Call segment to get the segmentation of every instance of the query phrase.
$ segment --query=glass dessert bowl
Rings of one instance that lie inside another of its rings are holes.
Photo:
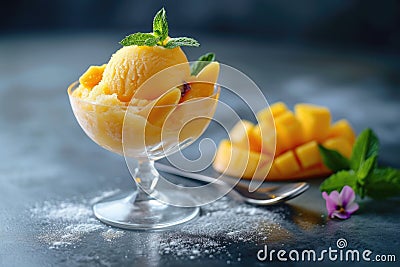
[[[74,93],[80,86],[80,82],[74,82],[68,89],[68,94],[73,112],[79,124],[86,134],[97,144],[110,151],[124,156],[130,165],[134,164],[136,168],[129,168],[137,186],[137,190],[126,196],[116,200],[103,202],[95,204],[93,208],[95,216],[104,223],[114,226],[127,229],[157,229],[183,223],[196,217],[199,213],[199,208],[189,195],[184,192],[163,192],[162,188],[156,186],[160,176],[154,166],[154,161],[176,152],[188,146],[200,137],[210,122],[217,106],[220,89],[215,84],[219,68],[218,64],[217,75],[213,79],[194,77],[189,81],[177,83],[175,79],[170,79],[171,75],[182,66],[177,65],[166,69],[154,75],[137,89],[130,102],[123,104],[117,104],[111,97],[105,101],[92,101],[79,97],[80,92]],[[217,65],[210,63],[208,69],[215,69]]]

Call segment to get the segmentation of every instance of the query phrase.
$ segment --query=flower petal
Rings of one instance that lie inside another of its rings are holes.
[[[337,203],[332,200],[326,192],[323,192],[322,195],[323,197],[326,201],[326,208],[328,212],[328,216],[331,216],[332,212],[336,211]]]
[[[346,212],[342,213],[338,211],[335,211],[335,213],[334,211],[330,217],[332,218],[336,217],[340,219],[346,219],[350,218],[350,214],[349,214]]]
[[[346,209],[347,205],[351,204],[355,199],[355,193],[353,189],[349,186],[345,185],[347,186],[344,186],[339,196],[339,200],[340,200],[342,206]]]
[[[359,205],[356,203],[352,203],[346,207],[346,212],[350,214],[351,214],[358,210],[359,209]]]
[[[336,203],[336,205],[341,205],[340,199],[339,196],[339,192],[335,190],[331,192],[329,196],[329,197],[332,201]]]

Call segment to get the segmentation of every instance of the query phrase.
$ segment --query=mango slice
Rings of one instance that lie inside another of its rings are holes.
[[[181,96],[181,92],[179,88],[174,88],[167,92],[163,95],[158,98],[153,104],[146,107],[147,110],[143,110],[138,114],[145,115],[148,122],[153,125],[158,127],[162,127],[168,115],[173,111],[180,100]]]
[[[184,93],[182,97],[181,102],[187,101],[193,99],[203,97],[207,97],[211,96],[214,92],[214,86],[217,81],[219,73],[220,67],[219,63],[214,61],[205,66],[191,82],[189,82],[190,90]]]
[[[262,110],[257,113],[258,125],[246,120],[239,122],[233,127],[230,133],[231,140],[225,140],[221,142],[213,165],[216,170],[234,176],[250,179],[285,180],[304,179],[325,176],[332,172],[323,164],[318,145],[321,144],[330,149],[336,150],[349,159],[355,139],[355,133],[347,120],[341,120],[331,125],[331,114],[327,108],[303,103],[295,106],[295,113],[291,112],[284,103],[278,102],[270,106],[270,110]],[[263,128],[267,134],[269,128],[274,120],[276,128],[276,150],[273,160],[270,151],[274,135],[264,134]],[[269,172],[265,169],[270,167]]]

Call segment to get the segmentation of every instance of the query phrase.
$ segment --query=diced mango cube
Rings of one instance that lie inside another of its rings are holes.
[[[213,167],[218,171],[225,174],[237,177],[242,177],[247,179],[252,178],[254,173],[256,170],[261,157],[260,153],[255,152],[244,149],[232,143],[228,140],[222,140],[218,148],[214,162]]]
[[[311,141],[296,148],[295,151],[296,154],[298,159],[299,159],[300,163],[303,168],[307,168],[313,166],[317,164],[322,163],[322,159],[319,151],[318,144],[316,141]]]
[[[275,148],[275,137],[276,135],[275,130],[273,124],[271,125],[259,124],[254,127],[252,132],[255,137],[253,138],[260,141],[260,151],[265,154],[270,154],[270,155],[274,154]]]
[[[274,159],[277,167],[279,171],[283,176],[287,176],[295,173],[300,171],[300,167],[294,154],[292,150],[290,150],[281,155]]]
[[[100,66],[90,66],[88,69],[79,79],[80,84],[89,89],[91,89],[101,81],[106,64],[104,64]]]
[[[351,143],[349,144],[353,144],[355,141],[356,136],[354,131],[347,120],[346,119],[342,119],[333,124],[330,129],[328,136],[328,138],[337,137],[341,137],[346,139]]]
[[[230,132],[230,139],[231,139],[233,143],[237,144],[243,148],[247,149],[250,148],[250,150],[258,152],[262,151],[261,150],[261,135],[255,130],[255,126],[252,122],[245,120],[241,120],[234,126]]]
[[[257,118],[261,124],[264,121],[269,119],[269,118],[271,114],[273,118],[276,118],[288,110],[287,105],[282,102],[276,102],[269,107],[271,108],[266,108],[262,110],[257,113]]]
[[[323,144],[323,146],[329,149],[335,150],[342,154],[344,156],[348,158],[350,158],[352,151],[352,145],[347,139],[340,137],[336,137],[334,138],[330,138],[326,140]]]
[[[302,126],[291,111],[287,111],[275,119],[276,132],[277,138],[277,147],[280,149],[276,149],[279,151],[291,149],[303,142]]]
[[[274,118],[276,118],[285,113],[288,109],[285,103],[281,102],[276,102],[270,106],[271,112]]]
[[[296,116],[300,121],[303,128],[304,137],[304,141],[307,142],[315,139],[319,143],[324,141],[329,133],[331,120],[331,114],[327,108],[314,105],[310,104],[297,104],[295,107],[295,112]]]

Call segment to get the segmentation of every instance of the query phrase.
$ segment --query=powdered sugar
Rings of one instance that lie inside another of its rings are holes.
[[[278,213],[270,211],[266,209],[232,201],[226,197],[217,201],[202,208],[202,215],[196,220],[182,226],[179,231],[175,231],[164,236],[164,240],[161,239],[159,253],[163,255],[172,255],[178,258],[184,258],[195,259],[205,257],[211,258],[221,256],[230,258],[240,260],[240,255],[231,255],[227,247],[237,243],[246,242],[256,242],[264,240],[267,237],[265,233],[276,228],[280,228],[279,222],[283,217]]]
[[[78,203],[70,201],[49,202],[49,201],[36,205],[30,210],[32,217],[38,218],[44,221],[45,226],[42,233],[39,234],[38,239],[43,242],[49,245],[49,249],[59,249],[65,247],[74,246],[89,234],[93,232],[99,232],[103,236],[104,240],[111,242],[116,238],[124,236],[124,232],[111,229],[103,224],[93,217],[93,213],[91,207],[92,203],[98,202],[119,192],[119,190],[112,190],[103,192],[90,200],[83,200]]]
[[[225,197],[215,202],[202,207],[201,216],[191,222],[157,233],[151,240],[146,238],[140,245],[144,247],[151,246],[158,254],[179,259],[192,259],[221,257],[226,258],[231,262],[240,261],[241,257],[240,253],[234,254],[229,248],[236,244],[246,242],[262,242],[271,233],[278,230],[284,234],[279,222],[283,219],[283,212],[279,208],[269,209],[236,202]],[[106,242],[122,242],[121,238],[125,236],[141,235],[146,236],[146,232],[141,233],[126,231],[121,229],[109,227],[99,222],[94,216],[92,210],[92,204],[119,192],[119,190],[109,190],[91,198],[60,201],[50,201],[38,204],[30,210],[33,217],[39,219],[44,222],[42,232],[36,237],[50,249],[56,249],[73,248],[79,245],[81,241],[96,238],[97,242],[101,241]],[[157,239],[155,248],[153,245],[155,237]]]
[[[110,242],[123,236],[124,236],[124,231],[120,230],[113,229],[109,229],[106,231],[101,233],[101,234],[105,241],[106,241]]]

